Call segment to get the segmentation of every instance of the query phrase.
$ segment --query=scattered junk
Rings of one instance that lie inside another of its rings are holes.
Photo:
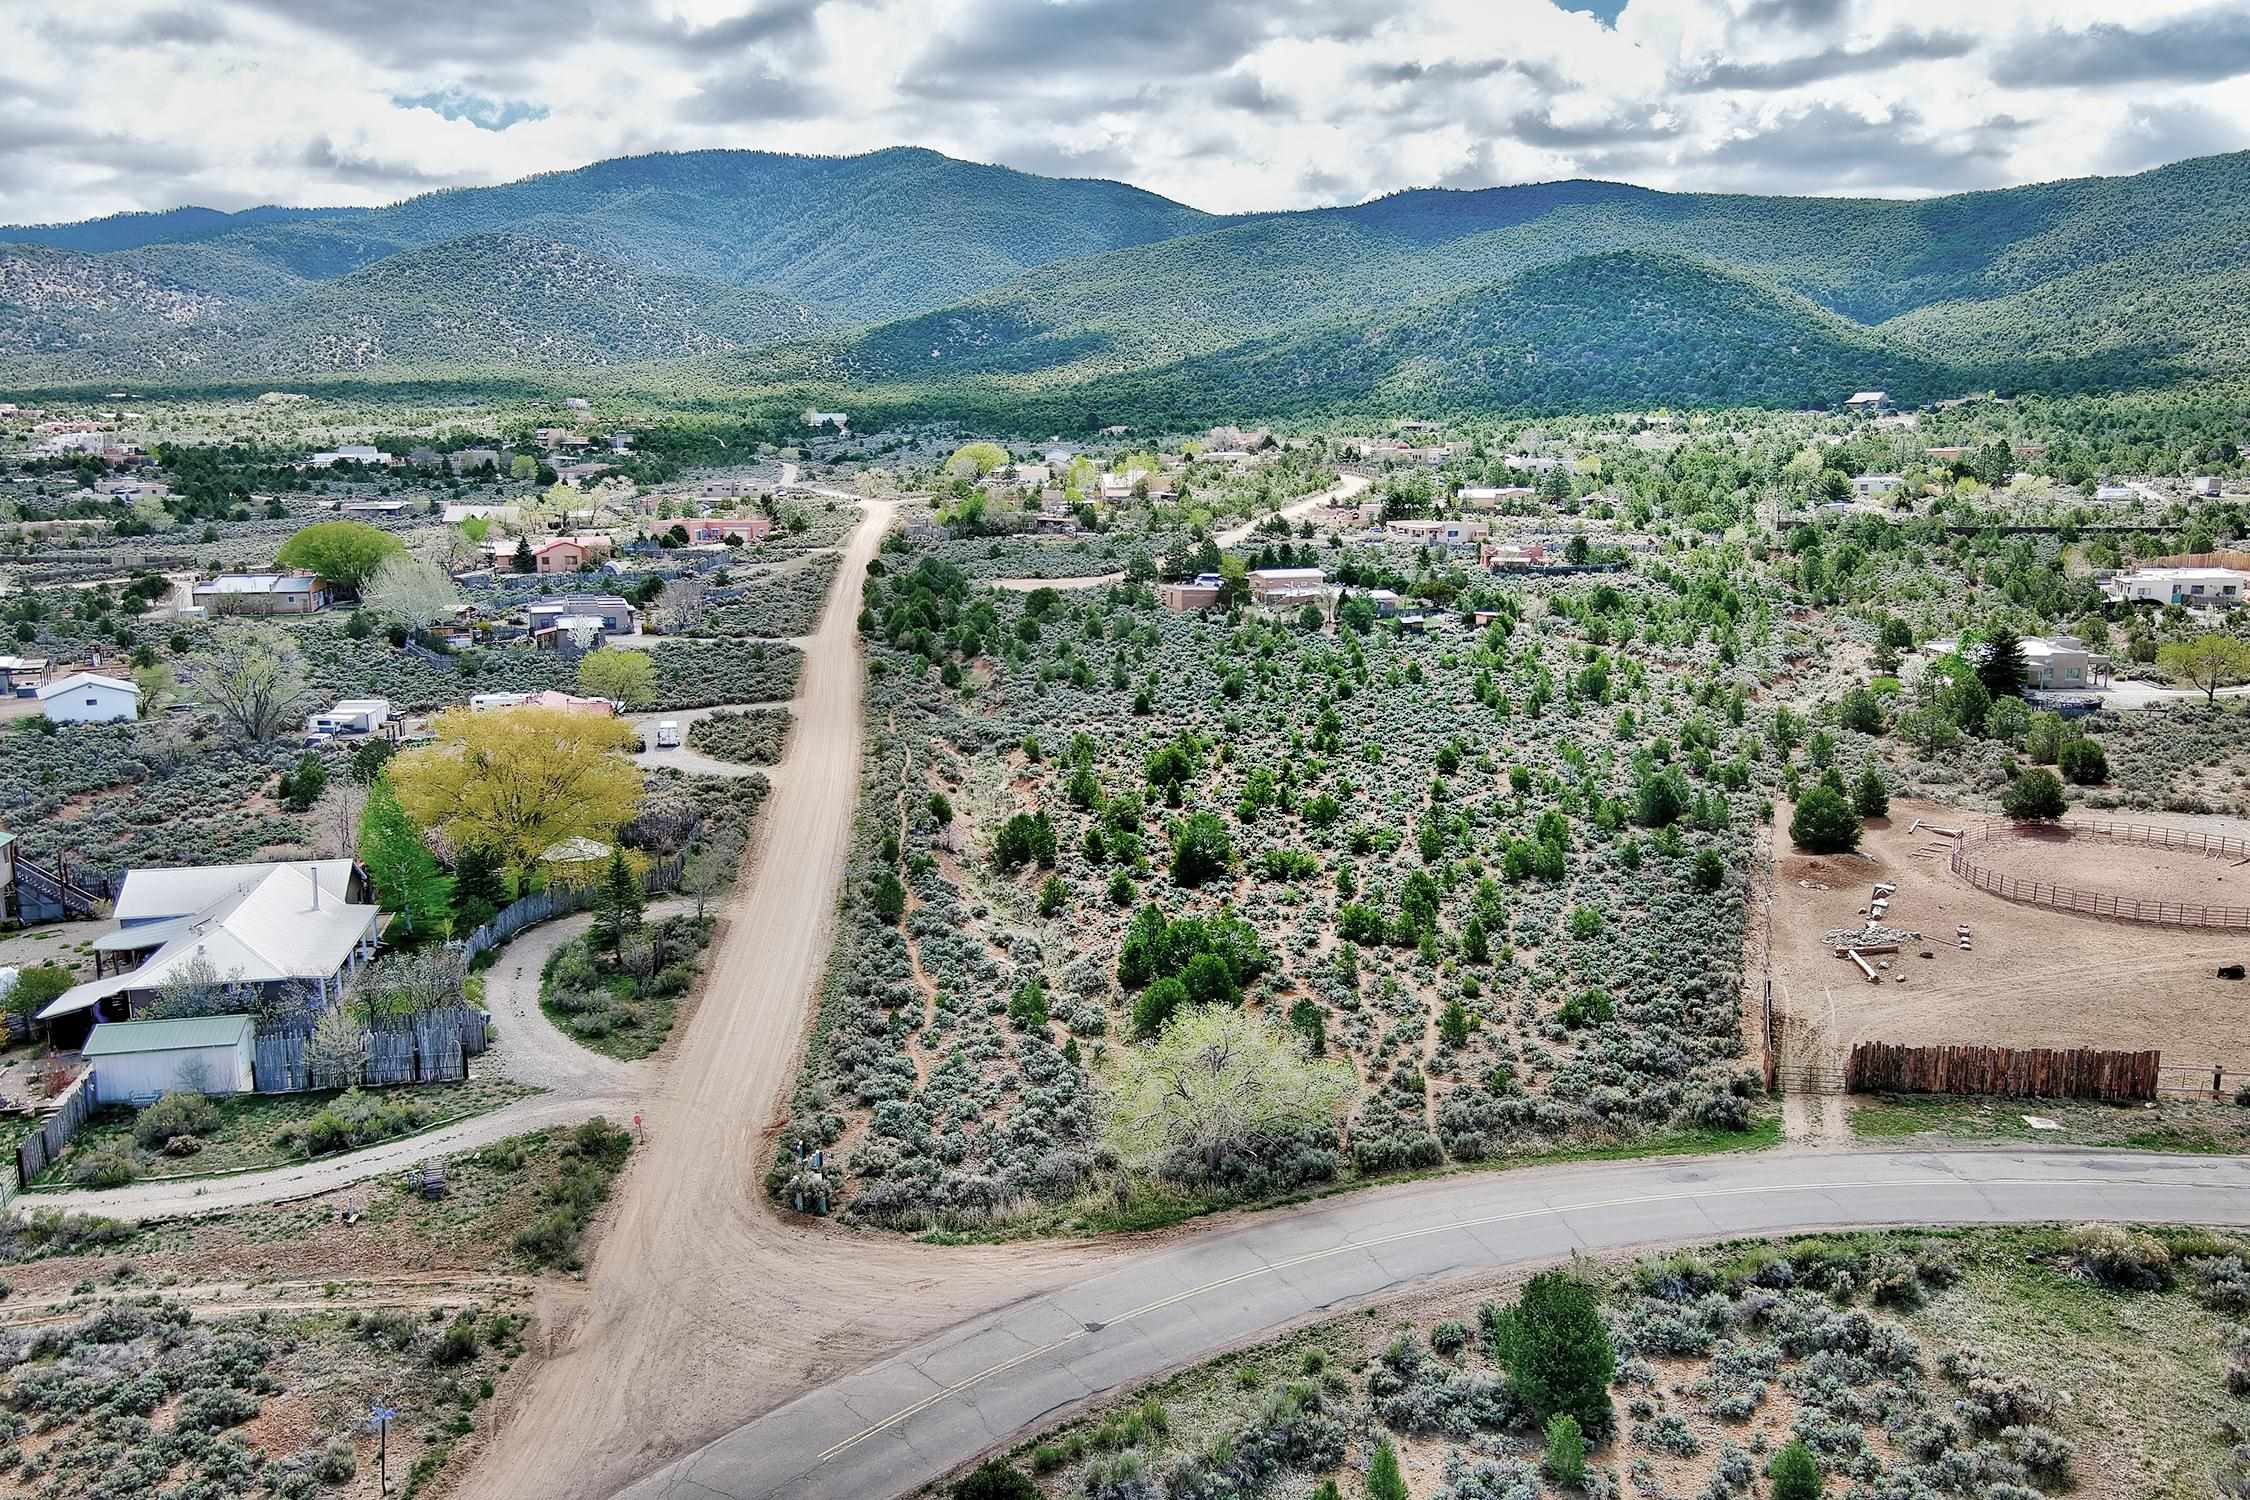
[[[825,1174],[825,1152],[821,1149],[808,1150],[806,1143],[801,1139],[796,1142],[798,1169],[789,1182],[790,1201],[796,1212],[826,1216],[829,1211],[829,1186]]]
[[[2019,1117],[2027,1127],[2034,1131],[2059,1131],[2063,1129],[2060,1123],[2048,1117],[2033,1115],[2024,1115]]]
[[[1871,921],[1858,928],[1835,929],[1824,933],[1824,943],[1841,958],[1845,949],[1856,949],[1864,953],[1890,953],[1898,951],[1910,943],[1919,942],[1922,936],[1921,932],[1891,927]]]
[[[2219,966],[2216,972],[2216,977],[2225,980],[2242,981],[2246,976],[2246,968],[2244,964],[2236,963]]]
[[[436,1200],[444,1198],[447,1192],[447,1179],[445,1165],[441,1162],[416,1168],[406,1173],[406,1185],[408,1190],[427,1200]]]
[[[1971,951],[1971,935],[1968,926],[1960,923],[1957,927],[1957,946],[1962,951]]]
[[[1869,964],[1857,948],[1845,949],[1845,954],[1860,970],[1870,984],[1879,982],[1877,971]]]

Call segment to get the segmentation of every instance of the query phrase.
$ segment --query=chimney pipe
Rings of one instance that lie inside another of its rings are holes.
[[[308,867],[308,874],[311,880],[313,889],[312,909],[316,911],[320,910],[320,891],[317,865]]]

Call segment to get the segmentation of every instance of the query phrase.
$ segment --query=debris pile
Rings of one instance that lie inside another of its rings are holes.
[[[1861,951],[1893,951],[1909,943],[1920,941],[1920,932],[1886,926],[1871,920],[1861,927],[1832,930],[1824,933],[1824,944],[1836,950],[1857,949]]]

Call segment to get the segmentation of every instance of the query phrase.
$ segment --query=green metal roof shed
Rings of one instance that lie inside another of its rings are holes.
[[[215,1096],[248,1092],[254,1087],[253,1066],[255,1019],[247,1014],[219,1016],[98,1024],[88,1037],[81,1054],[93,1064],[96,1100],[104,1104],[145,1102],[169,1091],[192,1088]]]

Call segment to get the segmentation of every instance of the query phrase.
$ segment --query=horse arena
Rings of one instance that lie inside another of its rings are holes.
[[[1789,844],[1786,812],[1776,815],[1770,965],[1784,1065],[1835,1078],[1855,1042],[2162,1051],[2169,1088],[2222,1064],[2231,1078],[2250,1069],[2250,982],[2218,978],[2222,966],[2250,963],[2250,825],[2215,817],[2129,825],[2067,820],[2056,828],[2025,830],[1933,804],[1901,800],[1867,826],[1858,854],[1806,855]],[[1873,982],[1828,937],[1872,922],[1909,936],[1892,952],[1868,955]],[[1876,907],[1876,887],[1894,887]]]

